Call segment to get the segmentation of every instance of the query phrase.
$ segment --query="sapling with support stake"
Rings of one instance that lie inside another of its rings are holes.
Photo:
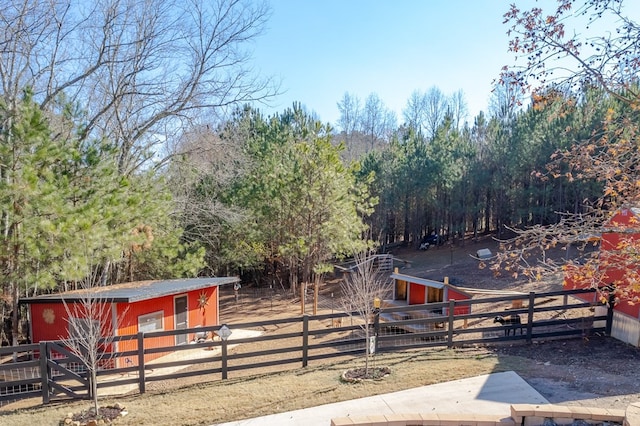
[[[354,254],[355,265],[350,271],[346,273],[341,284],[343,309],[352,316],[356,314],[362,319],[361,326],[365,336],[365,359],[364,378],[369,378],[371,374],[369,367],[369,360],[375,349],[377,336],[372,335],[372,327],[379,312],[381,301],[389,292],[391,280],[388,274],[379,270],[375,263],[375,255],[369,251]]]
[[[99,415],[99,408],[97,386],[97,371],[102,368],[108,368],[116,351],[114,347],[115,330],[120,323],[127,309],[119,315],[114,315],[112,301],[100,297],[100,274],[93,268],[88,276],[78,282],[80,288],[68,296],[63,302],[67,317],[67,337],[59,336],[62,342],[81,362],[87,370],[90,386],[89,395],[93,403],[93,408],[97,418]]]

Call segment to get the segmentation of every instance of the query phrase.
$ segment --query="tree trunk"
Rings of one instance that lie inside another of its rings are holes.
[[[491,191],[490,187],[487,187],[485,203],[484,214],[484,230],[487,234],[490,230],[491,216]]]
[[[404,206],[404,231],[403,235],[404,239],[404,243],[407,244],[409,243],[409,197],[408,193],[405,193]]]
[[[369,369],[370,347],[370,321],[368,317],[368,315],[366,319],[365,317],[366,322],[365,327],[365,377],[368,378],[369,376]]]
[[[97,417],[99,413],[98,393],[97,386],[97,373],[95,369],[95,368],[90,371],[91,381],[90,385],[91,387],[91,394],[93,403],[93,407]]]
[[[11,284],[11,289],[12,319],[12,346],[17,346],[19,342],[18,340],[19,332],[19,286],[14,280]],[[17,362],[17,352],[13,352],[12,357],[13,362]]]
[[[18,343],[19,329],[19,287],[17,283],[13,282],[12,285],[12,301],[11,299],[12,307],[12,345],[17,347]]]

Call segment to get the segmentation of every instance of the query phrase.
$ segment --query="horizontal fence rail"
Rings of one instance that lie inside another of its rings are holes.
[[[399,307],[395,306],[381,309],[376,328],[378,351],[392,351],[429,346],[445,346],[449,347],[523,340],[530,344],[533,340],[556,338],[585,337],[596,334],[610,334],[610,315],[596,316],[592,312],[594,305],[570,296],[588,292],[584,290],[568,290],[543,293],[535,293],[475,299]],[[503,325],[494,321],[497,316],[510,317],[518,316],[520,323]]]
[[[193,377],[208,381],[227,379],[229,375],[250,374],[257,369],[264,371],[282,371],[332,359],[349,359],[366,353],[365,321],[354,313],[335,313],[225,325],[232,333],[227,339],[220,338],[222,325],[150,332],[109,338],[112,350],[104,355],[99,365],[97,388],[143,393],[156,382]],[[593,303],[587,303],[572,296],[592,290],[562,291],[493,297],[417,305],[387,306],[377,311],[369,325],[369,335],[374,337],[374,352],[389,352],[431,347],[462,347],[468,345],[488,345],[518,341],[525,343],[548,339],[583,337],[596,334],[611,335],[612,307],[608,309],[607,315],[595,316]],[[91,389],[86,367],[59,342],[41,342],[36,344],[0,348],[0,403],[24,398],[41,396],[45,404],[53,398],[88,398]],[[166,337],[175,342],[175,335],[187,335],[190,343],[179,345],[166,344]],[[519,323],[503,325],[495,320],[499,316],[521,319]]]

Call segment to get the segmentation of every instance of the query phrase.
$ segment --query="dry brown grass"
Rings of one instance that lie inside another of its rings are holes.
[[[382,381],[348,384],[340,382],[340,375],[346,368],[362,365],[363,359],[313,366],[288,372],[251,376],[174,389],[161,393],[153,393],[102,399],[101,404],[119,403],[124,404],[130,413],[116,424],[155,425],[206,425],[248,418],[352,399],[501,371],[509,370],[512,362],[502,359],[483,349],[450,350],[436,349],[409,352],[378,355],[375,360],[376,365],[386,365],[392,368],[392,374]],[[17,409],[7,405],[0,414],[0,425],[56,425],[67,413],[89,408],[89,402],[85,401]]]

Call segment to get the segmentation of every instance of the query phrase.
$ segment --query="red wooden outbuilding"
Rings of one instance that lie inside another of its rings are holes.
[[[133,335],[141,332],[175,330],[206,326],[219,325],[219,286],[238,283],[240,279],[233,277],[216,277],[214,278],[201,278],[132,282],[100,287],[91,288],[91,299],[105,307],[104,311],[111,314],[105,316],[105,330],[115,336]],[[58,340],[69,337],[68,324],[69,313],[84,312],[78,308],[87,298],[87,290],[77,290],[62,293],[43,295],[24,299],[20,302],[27,304],[29,312],[31,338],[34,343],[51,340]],[[179,334],[174,336],[158,337],[144,343],[146,348],[161,347],[186,344],[195,337],[187,334]],[[136,339],[127,341],[114,342],[114,352],[120,352],[138,349]]]
[[[634,208],[622,208],[614,213],[603,228],[600,239],[598,270],[588,270],[586,266],[575,265],[567,268],[563,284],[566,289],[598,287],[600,291],[596,294],[590,295],[585,294],[578,296],[580,299],[598,304],[614,288],[620,290],[624,293],[624,297],[617,300],[614,306],[614,316],[612,328],[612,336],[635,346],[640,346],[640,278],[640,265],[630,261],[623,253],[625,249],[636,245],[640,237],[640,209]]]
[[[442,282],[401,274],[396,272],[390,275],[394,282],[393,289],[393,301],[396,305],[399,303],[409,305],[432,303],[448,302],[451,300],[468,300],[472,298],[469,294],[458,288],[446,282]],[[454,315],[462,315],[470,313],[470,305],[455,307]],[[447,308],[445,308],[441,314],[447,315]]]

